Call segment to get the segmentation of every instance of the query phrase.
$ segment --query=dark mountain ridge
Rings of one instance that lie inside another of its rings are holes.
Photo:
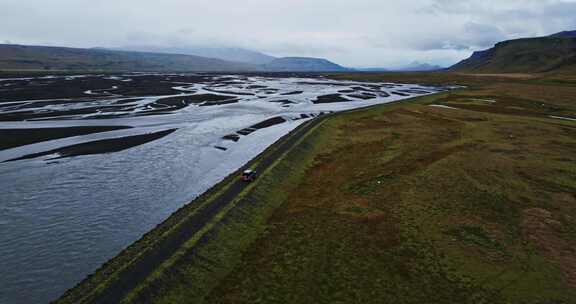
[[[351,69],[344,67],[325,59],[320,58],[302,57],[286,57],[282,58],[278,58],[263,66],[265,70],[275,71],[306,72],[310,72],[314,71],[321,72],[331,72],[350,71]]]
[[[113,48],[109,50],[119,50],[140,52],[159,53],[173,54],[192,55],[228,61],[255,64],[266,64],[277,58],[257,51],[242,48],[224,47],[165,47],[143,46],[128,46],[130,47],[117,48]]]
[[[549,37],[562,38],[576,38],[576,31],[563,31],[549,36]]]
[[[9,71],[37,70],[70,71],[135,72],[334,72],[350,70],[325,59],[302,57],[272,58],[267,64],[258,64],[218,59],[193,55],[117,50],[98,48],[86,49],[78,48],[43,46],[31,46],[8,44],[0,44],[0,70]],[[227,50],[226,54],[230,55],[234,51]],[[245,51],[240,54],[247,55]]]
[[[30,46],[2,44],[0,48],[0,69],[7,70],[37,70],[108,71],[159,72],[176,71],[180,72],[197,71],[254,71],[260,69],[256,66],[248,64],[190,55],[166,54],[110,50],[104,49],[90,49],[44,46]]]
[[[460,72],[489,73],[532,73],[553,72],[572,71],[576,66],[576,38],[574,38],[576,31],[570,32],[562,32],[550,36],[533,38],[524,38],[505,41],[498,43],[492,48],[487,50],[474,52],[470,57],[452,66],[449,70]]]

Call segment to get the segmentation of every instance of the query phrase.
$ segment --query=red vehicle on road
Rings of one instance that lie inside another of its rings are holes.
[[[246,182],[250,182],[255,180],[257,175],[255,170],[246,170],[242,173],[241,178],[241,180]]]

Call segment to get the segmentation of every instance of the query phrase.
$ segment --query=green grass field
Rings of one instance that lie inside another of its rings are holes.
[[[258,180],[224,208],[200,233],[195,235],[147,278],[133,278],[140,283],[124,298],[123,303],[514,303],[538,304],[576,303],[576,121],[551,117],[576,118],[576,80],[568,76],[501,75],[487,76],[436,73],[416,74],[339,74],[331,77],[359,80],[467,85],[463,89],[331,116],[307,133],[296,147],[282,155]],[[82,298],[91,303],[90,294],[109,287],[120,270],[148,251],[162,250],[153,245],[177,232],[183,221],[205,206],[233,180],[232,176],[197,202],[182,209],[106,265],[62,299],[61,303],[77,302]]]
[[[576,223],[576,122],[550,118],[550,115],[574,115],[574,85],[542,79],[499,79],[494,82],[485,77],[468,82],[470,88],[400,104],[340,115],[325,122],[309,140],[310,149],[298,159],[307,165],[305,174],[292,180],[293,187],[266,189],[282,194],[280,207],[274,211],[258,239],[245,251],[232,272],[202,300],[207,303],[576,303]],[[433,81],[448,82],[451,75],[427,76]],[[369,80],[392,80],[386,75],[368,75]],[[359,80],[367,75],[348,75],[343,77]],[[443,104],[457,109],[432,107],[428,104]]]

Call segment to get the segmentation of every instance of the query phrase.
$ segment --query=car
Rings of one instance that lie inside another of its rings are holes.
[[[241,180],[246,182],[250,182],[255,180],[257,175],[256,171],[254,170],[244,170],[241,176]]]

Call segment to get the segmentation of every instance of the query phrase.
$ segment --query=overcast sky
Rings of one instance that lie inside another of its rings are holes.
[[[512,38],[546,35],[560,31],[576,29],[576,0],[282,0],[82,0],[0,0],[0,42],[8,43],[83,47],[164,46],[168,47],[209,46],[241,47],[258,50],[277,56],[310,56],[327,58],[343,65],[355,67],[377,67],[396,66],[416,61],[448,65],[470,55],[471,51],[491,47],[495,42]]]

